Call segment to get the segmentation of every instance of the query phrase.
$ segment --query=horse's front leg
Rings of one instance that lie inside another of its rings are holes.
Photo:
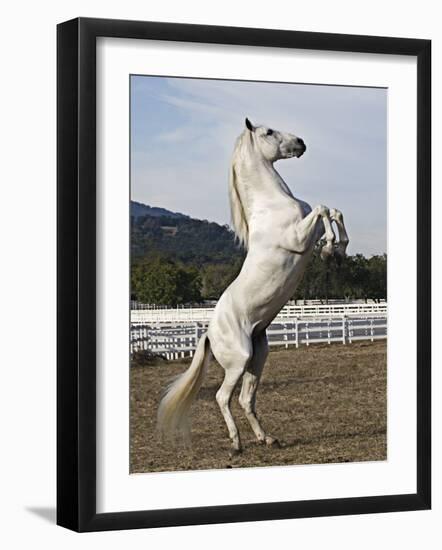
[[[336,245],[335,253],[342,258],[345,256],[347,247],[349,243],[349,239],[344,222],[343,214],[339,210],[332,208],[330,211],[330,219],[335,222],[338,229],[339,241]]]
[[[308,251],[318,240],[324,234],[326,242],[321,252],[321,257],[324,258],[333,255],[334,250],[335,236],[331,223],[329,209],[322,205],[318,205],[311,212],[302,219],[292,223],[289,229],[283,237],[283,247],[293,252],[302,254]]]

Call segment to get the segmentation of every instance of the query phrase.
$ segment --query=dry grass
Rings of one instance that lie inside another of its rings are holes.
[[[213,361],[193,409],[192,422],[193,445],[191,449],[176,448],[160,443],[155,432],[156,411],[163,390],[172,377],[186,369],[189,361],[166,362],[161,361],[148,365],[134,364],[131,369],[131,444],[130,455],[131,473],[142,472],[280,465],[386,460],[386,341],[372,343],[356,343],[345,346],[338,344],[274,350],[269,355],[257,397],[257,410],[266,430],[281,441],[281,448],[268,448],[256,444],[250,428],[238,404],[238,387],[232,401],[232,410],[241,433],[244,451],[240,456],[230,460],[228,454],[230,446],[226,428],[215,400],[215,394],[222,380],[223,370]]]

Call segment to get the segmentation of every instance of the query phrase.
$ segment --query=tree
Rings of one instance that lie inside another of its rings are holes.
[[[173,261],[168,254],[161,251],[152,251],[148,255],[133,257],[133,264],[131,272],[131,292],[132,298],[145,303],[174,306],[187,303],[198,303],[204,300],[217,300],[238,274],[242,265],[242,257],[235,257],[229,262],[220,262],[216,259],[205,263],[202,267],[197,263],[193,264],[189,262],[184,263]],[[336,299],[387,299],[387,258],[385,254],[367,258],[360,254],[345,257],[341,263],[332,258],[325,261],[320,258],[320,244],[315,249],[308,263],[304,276],[294,294],[293,298],[306,300],[317,299],[321,300]]]
[[[367,288],[367,295],[373,299],[378,300],[387,298],[387,258],[386,253],[381,255],[372,256],[368,261],[369,272]]]
[[[344,257],[340,263],[333,258],[323,261],[320,257],[321,246],[319,244],[315,249],[306,269],[304,276],[293,297],[295,299],[366,299],[370,298],[378,300],[387,298],[387,255],[373,256],[368,259],[361,254]]]
[[[179,304],[201,302],[201,278],[197,269],[193,267],[184,267],[179,265],[172,261],[161,258],[151,258],[135,264],[132,268],[131,275],[132,293],[138,301],[151,304],[175,306]]]
[[[207,264],[202,270],[202,295],[204,299],[217,300],[224,291],[237,276],[241,268],[242,260],[238,260],[232,263],[214,264]]]

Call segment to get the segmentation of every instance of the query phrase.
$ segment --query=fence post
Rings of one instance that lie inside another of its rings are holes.
[[[194,345],[195,351],[197,347],[200,335],[199,332],[199,326],[198,322],[196,322],[194,323],[195,327],[195,337],[194,335],[195,340]]]
[[[342,342],[345,346],[346,342],[346,318],[345,314],[342,319]]]
[[[193,357],[194,353],[193,344],[193,338],[190,334],[188,337],[188,342],[190,350],[189,351],[189,356],[192,357]]]
[[[295,343],[297,349],[299,347],[298,332],[298,317],[295,317]]]

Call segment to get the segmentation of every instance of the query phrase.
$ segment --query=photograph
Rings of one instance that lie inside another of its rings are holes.
[[[210,79],[133,74],[129,75],[130,148],[130,360],[130,474],[199,470],[333,464],[388,460],[387,433],[387,142],[388,89],[383,87],[339,86],[310,83]]]

